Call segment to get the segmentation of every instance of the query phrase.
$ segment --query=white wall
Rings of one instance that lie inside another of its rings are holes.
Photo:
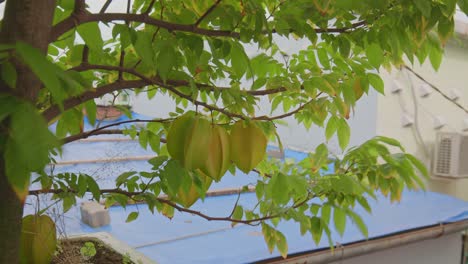
[[[463,123],[468,117],[466,113],[434,91],[427,98],[420,98],[419,89],[423,82],[407,71],[394,70],[392,73],[382,72],[386,87],[386,96],[378,96],[377,134],[396,138],[401,141],[408,151],[420,157],[430,168],[434,141],[438,130],[434,129],[434,118],[438,116],[448,123],[438,131],[463,132]],[[451,89],[457,89],[461,95],[457,102],[468,109],[468,89],[466,81],[468,70],[468,51],[465,42],[453,43],[447,45],[442,64],[438,72],[433,70],[429,62],[421,66],[415,62],[414,71],[418,73],[441,90],[444,94],[449,94]],[[433,176],[428,183],[430,190],[446,193],[468,200],[468,179],[455,180]],[[405,112],[414,118],[415,125],[408,127],[402,127],[401,118]],[[401,93],[392,94],[389,88],[394,84],[394,80],[398,80],[404,87]],[[423,143],[418,143],[418,130]],[[416,94],[413,98],[412,88]]]
[[[460,233],[453,233],[455,234],[446,235],[439,238],[426,240],[410,244],[373,253],[347,259],[340,261],[330,263],[332,264],[374,264],[372,263],[386,264],[459,264],[461,259],[462,241]]]

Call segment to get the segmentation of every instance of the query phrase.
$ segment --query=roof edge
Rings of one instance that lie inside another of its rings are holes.
[[[372,239],[365,241],[346,244],[336,248],[334,253],[328,249],[324,250],[304,252],[287,259],[274,258],[260,261],[262,263],[281,263],[285,264],[300,263],[312,263],[316,264],[321,263],[327,263],[359,256],[366,254],[397,247],[425,240],[438,238],[445,235],[461,231],[468,228],[468,220],[457,222],[430,226],[401,232],[383,237]]]

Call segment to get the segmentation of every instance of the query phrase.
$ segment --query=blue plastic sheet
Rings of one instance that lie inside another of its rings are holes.
[[[153,215],[144,205],[131,205],[126,208],[118,207],[110,208],[111,222],[109,226],[94,229],[80,222],[79,207],[74,207],[66,214],[65,229],[67,234],[87,233],[105,231],[124,241],[159,263],[244,263],[279,256],[277,250],[270,254],[264,241],[260,227],[256,226],[237,225],[233,228],[229,222],[208,221],[197,216],[176,212],[174,218],[170,220],[158,214]],[[374,238],[404,231],[443,223],[460,221],[468,219],[468,203],[464,201],[445,195],[429,192],[416,192],[404,191],[400,203],[390,203],[386,197],[378,196],[378,200],[370,200],[372,215],[357,207],[356,212],[362,216],[369,231],[369,238]],[[82,160],[153,155],[153,151],[141,149],[136,141],[116,142],[76,142],[65,146],[59,161]],[[80,172],[89,174],[96,178],[101,188],[112,188],[116,177],[121,173],[129,170],[142,171],[150,170],[151,166],[145,161],[124,161],[107,163],[91,163],[61,166],[56,166],[54,172]],[[328,242],[325,235],[317,246],[309,234],[301,237],[299,224],[289,221],[279,223],[279,229],[286,235],[290,254],[306,251],[328,248]],[[192,208],[211,216],[229,216],[238,195],[226,195],[228,196],[209,197],[196,203]],[[255,184],[257,175],[254,173],[246,174],[239,171],[235,175],[227,174],[220,183],[214,183],[210,189],[215,189],[239,187],[250,184]],[[340,237],[331,224],[333,241],[343,244],[359,241],[366,239],[348,218],[344,235]],[[256,201],[255,194],[247,193],[241,195],[239,203],[246,208],[254,208]],[[285,156],[299,160],[305,158],[307,154],[286,149]],[[130,223],[125,223],[128,214],[133,211],[139,211],[138,219]],[[33,212],[33,206],[26,206],[25,214]],[[147,118],[142,115],[135,118]],[[89,125],[86,129],[93,129]],[[28,200],[33,204],[32,199]]]

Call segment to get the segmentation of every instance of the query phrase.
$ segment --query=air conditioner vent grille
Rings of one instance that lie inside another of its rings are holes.
[[[452,139],[450,138],[442,138],[439,143],[439,147],[437,155],[436,172],[442,174],[448,174],[450,173],[451,163],[452,143]]]

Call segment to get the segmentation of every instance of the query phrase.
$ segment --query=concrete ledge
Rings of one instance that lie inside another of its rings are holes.
[[[84,234],[79,235],[75,235],[65,238],[70,240],[79,239],[85,239],[96,240],[103,243],[103,244],[119,253],[123,255],[127,255],[130,259],[132,261],[137,264],[157,264],[155,262],[133,248],[129,245],[122,241],[114,237],[110,234],[106,232],[98,232],[94,233]]]

